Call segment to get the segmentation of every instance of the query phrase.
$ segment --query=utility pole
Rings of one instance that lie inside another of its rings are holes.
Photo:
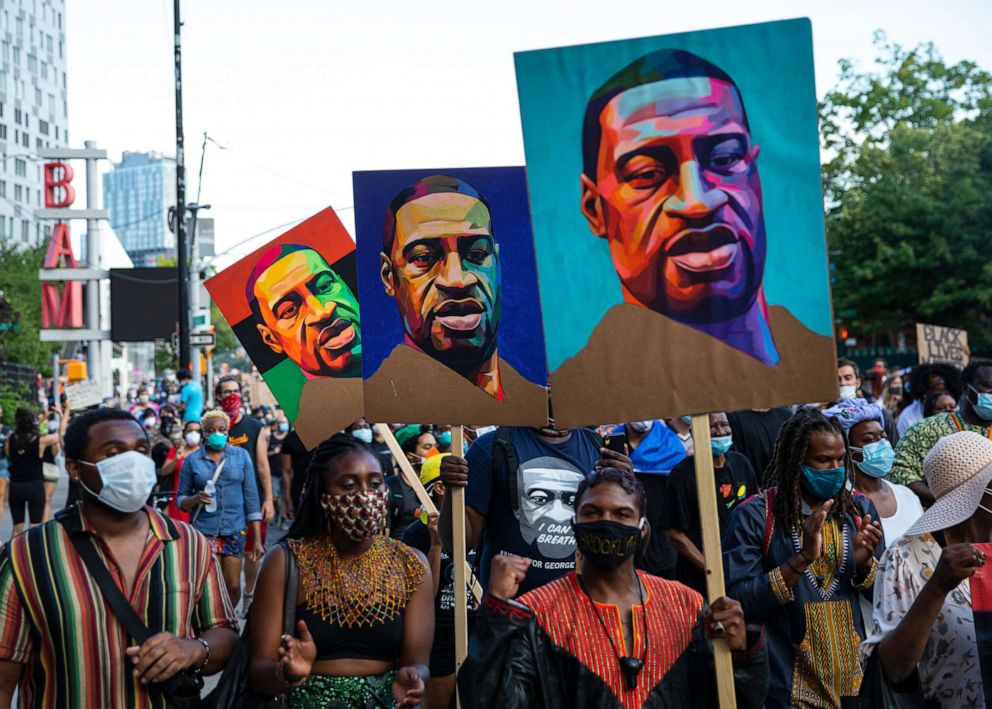
[[[200,306],[200,280],[199,259],[196,242],[196,238],[198,222],[198,212],[202,209],[210,209],[212,205],[206,204],[193,203],[186,206],[191,215],[191,226],[189,236],[190,247],[189,264],[189,287],[190,293],[189,300],[190,312],[195,316],[199,314]],[[189,349],[190,353],[190,359],[193,369],[194,378],[200,378],[200,347],[191,345]]]
[[[176,139],[176,170],[177,196],[175,212],[176,216],[178,294],[178,320],[179,364],[180,370],[190,371],[190,345],[189,270],[186,237],[186,222],[184,144],[182,108],[181,35],[181,21],[180,0],[174,0],[174,61],[175,83]]]

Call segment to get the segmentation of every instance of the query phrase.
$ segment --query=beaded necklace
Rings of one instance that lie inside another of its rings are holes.
[[[404,609],[410,597],[424,577],[425,567],[415,553],[400,543],[381,535],[375,537],[371,546],[365,553],[353,558],[341,559],[334,545],[328,537],[322,535],[314,538],[289,540],[289,545],[297,560],[307,608],[319,616],[326,622],[336,624],[343,628],[370,626],[390,621]]]

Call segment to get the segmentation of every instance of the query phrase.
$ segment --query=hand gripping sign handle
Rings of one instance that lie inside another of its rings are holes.
[[[692,415],[692,430],[695,471],[705,565],[707,598],[710,603],[725,594],[725,587],[720,538],[720,528],[716,497],[709,419],[708,414]],[[731,653],[726,640],[715,638],[712,642],[719,700],[721,709],[736,709],[736,701]]]
[[[420,503],[430,512],[437,512],[436,507],[399,445],[391,429],[385,424],[375,424],[376,429],[387,445],[400,468],[403,479],[414,491]],[[473,578],[471,589],[477,603],[481,603],[482,595],[482,588],[478,580]],[[461,427],[456,427],[453,431],[453,451],[458,450],[454,445],[455,430],[461,435]],[[466,577],[472,570],[465,562]],[[460,519],[464,520],[464,512]],[[453,498],[453,503],[458,499]],[[464,521],[462,526],[464,530]]]
[[[467,564],[465,518],[465,488],[460,487],[448,490],[447,494],[452,494],[452,518],[454,579],[455,589],[465,589]],[[465,592],[455,592],[455,647],[456,673],[460,668],[468,653],[467,598]],[[452,450],[461,455],[463,451],[464,430],[460,425],[452,428]]]

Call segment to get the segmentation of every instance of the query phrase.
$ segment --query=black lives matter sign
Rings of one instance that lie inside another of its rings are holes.
[[[928,324],[917,323],[917,345],[920,364],[943,362],[954,364],[963,367],[968,363],[970,356],[968,345],[967,331],[946,327]]]

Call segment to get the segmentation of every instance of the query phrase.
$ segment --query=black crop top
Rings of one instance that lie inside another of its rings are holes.
[[[338,624],[326,621],[303,605],[297,605],[295,617],[296,622],[305,621],[317,649],[316,660],[345,659],[365,659],[394,661],[400,656],[403,642],[405,610],[401,610],[398,615],[388,621],[371,625],[357,625],[343,630]]]

